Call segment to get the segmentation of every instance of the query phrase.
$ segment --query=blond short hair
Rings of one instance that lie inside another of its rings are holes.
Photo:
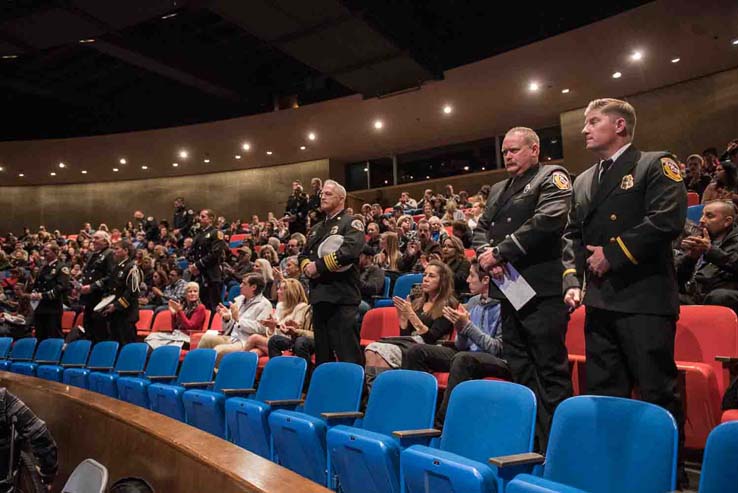
[[[629,103],[622,100],[611,98],[602,98],[591,101],[585,110],[585,115],[594,110],[599,111],[604,114],[615,115],[624,119],[626,123],[626,133],[629,137],[633,138],[636,126],[636,112],[633,106]]]
[[[531,128],[519,126],[511,128],[506,134],[506,136],[513,133],[520,133],[523,137],[526,144],[530,146],[536,145],[536,146],[540,147],[540,139],[536,132]]]
[[[196,282],[188,282],[185,286],[185,292],[189,291],[191,289],[195,289],[199,294],[200,288],[200,287],[198,283]]]

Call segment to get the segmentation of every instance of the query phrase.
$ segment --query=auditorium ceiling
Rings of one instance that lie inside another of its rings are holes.
[[[2,2],[0,17],[0,185],[88,182],[189,174],[272,165],[322,158],[353,161],[492,136],[517,123],[537,127],[557,124],[560,112],[583,106],[591,98],[604,95],[629,96],[738,66],[738,5],[729,0],[701,2],[683,0],[592,2],[588,6],[572,2],[506,3],[485,1],[289,0],[60,0]],[[642,60],[631,58],[639,50]]]

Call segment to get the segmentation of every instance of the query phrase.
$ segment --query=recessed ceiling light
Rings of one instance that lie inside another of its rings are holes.
[[[186,150],[180,150],[179,153],[179,157],[183,159],[189,158],[188,157],[188,151]]]
[[[369,171],[368,168],[364,168],[363,170],[364,172],[368,172]]]
[[[82,169],[81,174],[87,174],[87,170],[83,170]]]
[[[480,168],[484,171],[485,169],[486,171],[486,167],[485,167]]]
[[[388,180],[384,180],[384,184],[388,184]]]
[[[444,114],[450,114],[454,111],[453,110],[452,106],[448,105],[445,105],[442,110]]]
[[[249,151],[250,149],[250,144],[248,143],[243,143],[242,145],[242,149],[245,151]]]
[[[0,171],[4,171],[4,167],[0,166]]]
[[[428,176],[426,176],[426,179],[430,179],[430,177]]]
[[[566,88],[564,90],[563,88],[561,92],[564,94],[566,94],[570,93],[570,89]]]
[[[58,165],[59,168],[64,168],[66,167],[65,163],[61,162]]]
[[[56,172],[51,172],[50,175],[52,176],[56,176]]]
[[[528,87],[529,91],[534,92],[538,91],[540,88],[540,84],[537,82],[533,81],[531,82],[530,82]]]
[[[19,173],[18,175],[19,177],[23,177],[26,176],[22,173]]]
[[[306,150],[306,146],[305,145],[301,145],[303,146],[300,146],[300,150]]]
[[[79,40],[80,45],[81,44],[85,44],[94,43],[95,41],[95,39],[89,38],[87,39],[83,39]]]
[[[630,56],[631,61],[641,61],[643,58],[643,52],[639,50],[636,50],[635,52],[634,50]]]
[[[738,38],[735,39],[731,41],[732,45],[738,45]]]
[[[113,172],[117,172],[120,170],[117,168],[113,168]]]
[[[18,55],[4,55],[0,58],[7,60],[14,59],[18,58]]]
[[[464,171],[468,171],[469,170],[469,166],[464,166]]]
[[[616,72],[612,74],[612,78],[618,79],[622,77],[622,73],[620,72]]]
[[[374,123],[374,128],[378,130],[382,129],[384,125],[382,120],[375,120]]]
[[[267,151],[266,152],[267,155],[272,155],[273,153],[273,152],[269,150]]]
[[[176,12],[175,12],[161,16],[161,19],[164,20],[172,18],[177,16],[179,14]]]
[[[671,59],[671,63],[678,63],[680,60],[680,58],[678,57]]]
[[[141,168],[143,170],[147,170],[148,168],[148,166],[144,165],[142,165]]]
[[[128,161],[124,158],[121,158],[119,161],[120,164],[125,165],[127,162]]]
[[[241,159],[241,155],[235,155],[235,157],[234,155],[235,159]]]
[[[206,159],[208,158],[204,159],[204,163],[210,163],[210,159]]]
[[[172,164],[173,167],[177,167],[180,165],[176,162],[175,162],[173,163]]]
[[[308,132],[308,139],[312,141],[316,140],[316,134],[314,132],[310,132],[309,134]]]

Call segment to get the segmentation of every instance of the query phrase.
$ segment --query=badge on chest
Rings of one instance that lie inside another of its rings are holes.
[[[623,177],[620,186],[621,189],[626,190],[631,189],[634,185],[634,179],[632,175],[628,174]]]

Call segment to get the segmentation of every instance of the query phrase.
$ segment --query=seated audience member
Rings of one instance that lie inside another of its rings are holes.
[[[311,322],[311,308],[307,300],[307,296],[300,282],[294,279],[286,279],[281,282],[278,292],[278,302],[275,314],[262,322],[267,328],[266,334],[259,334],[250,336],[245,349],[253,351],[260,355],[279,356],[283,351],[292,350],[295,355],[306,360],[309,369],[312,365],[311,356],[314,352],[314,340]]]
[[[362,298],[359,307],[359,318],[358,322],[360,327],[365,314],[373,305],[373,296],[377,296],[383,293],[385,273],[383,269],[374,263],[374,250],[365,244],[359,257],[359,269],[360,273],[359,282],[359,286]]]
[[[711,181],[710,177],[702,172],[702,168],[704,160],[699,154],[692,154],[687,159],[686,168],[687,166],[687,176],[685,180],[685,184],[688,191],[697,193],[702,198],[704,192]]]
[[[466,280],[469,274],[470,262],[466,259],[463,245],[460,239],[454,236],[449,236],[441,244],[441,260],[448,265],[454,274],[454,288],[457,299],[463,294],[468,292],[469,287]]]
[[[140,309],[155,309],[166,304],[168,300],[164,300],[161,295],[156,293],[163,293],[163,291],[169,284],[167,275],[162,269],[156,269],[151,276],[151,285],[141,292],[141,296],[139,298],[139,305]]]
[[[127,477],[117,480],[110,488],[109,493],[155,493],[155,491],[148,482],[141,478],[133,477]]]
[[[253,272],[256,273],[261,274],[265,283],[263,294],[269,301],[276,301],[276,296],[277,286],[274,285],[274,275],[272,266],[268,260],[261,258],[254,260]]]
[[[702,198],[702,203],[705,204],[714,200],[727,200],[738,201],[738,174],[736,165],[727,161],[717,163],[715,170],[715,179],[705,188]]]
[[[431,189],[425,189],[424,192],[423,198],[419,201],[417,203],[417,209],[423,210],[426,204],[430,203],[430,202],[433,197],[433,190]]]
[[[401,338],[385,338],[380,341],[369,344],[365,349],[367,386],[370,387],[378,374],[388,369],[403,367],[405,353],[415,344],[435,344],[440,340],[449,336],[453,328],[452,324],[443,314],[444,307],[456,308],[457,302],[453,295],[453,274],[447,265],[438,261],[431,261],[425,270],[419,294],[413,298],[402,299],[394,296],[393,301],[399,318]]]
[[[272,267],[275,267],[279,265],[279,259],[278,254],[274,247],[268,243],[262,246],[259,252],[259,257],[267,260]],[[274,239],[278,242],[277,238],[270,237],[267,241]]]
[[[431,200],[430,200],[424,204],[422,211],[423,217],[426,221],[433,217],[435,213],[434,206],[434,202],[432,198]]]
[[[465,307],[461,305],[455,310],[449,307],[444,308],[444,316],[454,324],[457,334],[453,348],[443,346],[423,344],[412,346],[406,353],[406,369],[430,372],[449,372],[448,383],[441,406],[436,415],[436,426],[442,427],[450,395],[454,387],[464,381],[487,377],[510,378],[509,370],[506,362],[502,358],[502,337],[500,327],[500,306],[498,301],[488,297],[489,287],[489,276],[484,273],[480,279],[479,264],[473,259],[467,282],[473,295]]]
[[[240,246],[237,251],[237,259],[233,257],[227,262],[223,264],[224,279],[228,287],[229,287],[235,284],[240,284],[240,280],[248,273],[253,272],[253,264],[251,260],[252,250],[246,246]]]
[[[454,221],[452,224],[452,235],[460,239],[464,248],[470,248],[472,243],[473,235],[472,231],[468,226],[467,222],[463,221]]]
[[[412,228],[414,228],[415,224],[411,216],[404,215],[398,220],[397,229],[399,248],[400,252],[404,252],[408,242],[416,238],[416,231]]]
[[[429,221],[431,237],[432,241],[439,243],[441,243],[448,235],[444,228],[441,220],[437,216],[433,216]]]
[[[160,297],[167,305],[156,309],[159,311],[168,307],[168,303],[170,300],[179,301],[184,300],[187,283],[182,277],[182,271],[178,268],[173,268],[169,270],[168,281],[163,290],[157,286],[153,287],[151,291],[156,295]]]
[[[401,255],[399,249],[398,235],[394,232],[389,231],[381,234],[379,246],[380,246],[380,250],[376,257],[375,262],[382,269],[395,272],[399,272],[398,265]]]
[[[417,209],[417,204],[415,200],[410,197],[408,192],[402,192],[399,200],[394,207],[399,207],[404,212],[405,212]]]
[[[687,237],[681,243],[683,254],[678,256],[676,260],[677,274],[680,287],[680,303],[685,304],[694,304],[717,305],[729,307],[738,313],[738,227],[735,223],[736,212],[732,202],[719,200],[705,204],[700,222],[702,233]]]
[[[725,152],[724,151],[723,155],[719,158],[724,161],[731,161],[734,165],[738,166],[738,139],[734,139],[729,142]]]
[[[476,227],[479,220],[485,209],[485,204],[480,200],[474,200],[472,204],[467,220],[467,224],[469,229],[473,231]]]
[[[301,252],[304,245],[304,241],[300,242],[298,235],[304,237],[301,233],[294,233],[287,242],[285,246],[285,250],[282,259],[279,264],[279,268],[283,271],[285,270],[286,264],[287,259],[292,256],[297,256]]]
[[[262,295],[265,284],[263,276],[258,273],[250,273],[245,276],[241,284],[241,293],[228,309],[220,303],[218,307],[218,312],[221,316],[223,321],[223,335],[204,334],[198,346],[200,348],[214,348],[217,354],[216,365],[219,365],[220,361],[225,354],[244,350],[248,338],[253,334],[264,334],[267,330],[261,322],[271,316],[272,310],[271,302]]]
[[[379,251],[380,231],[379,225],[375,222],[371,222],[366,225],[366,229],[367,239],[366,244],[372,247],[375,251]]]
[[[174,345],[189,348],[190,336],[193,333],[202,331],[206,316],[206,307],[201,303],[199,295],[200,289],[198,284],[194,282],[190,282],[186,284],[184,301],[180,303],[179,301],[173,300],[168,300],[168,308],[172,314],[172,332],[153,332],[146,337],[145,341],[153,349],[165,345]]]
[[[441,219],[443,225],[451,225],[455,221],[463,221],[465,218],[464,214],[458,207],[457,203],[453,200],[449,200],[446,202],[445,213]]]
[[[0,443],[0,469],[4,479],[9,470],[13,470],[16,466],[11,466],[11,448],[13,452],[13,460],[20,462],[21,445],[27,445],[36,461],[36,467],[41,479],[48,491],[52,491],[51,486],[57,473],[58,465],[57,445],[46,425],[28,406],[16,396],[5,388],[0,388],[0,435],[3,439]],[[15,427],[16,439],[15,445],[11,445],[11,433],[13,423]],[[4,491],[16,491],[14,487]]]

